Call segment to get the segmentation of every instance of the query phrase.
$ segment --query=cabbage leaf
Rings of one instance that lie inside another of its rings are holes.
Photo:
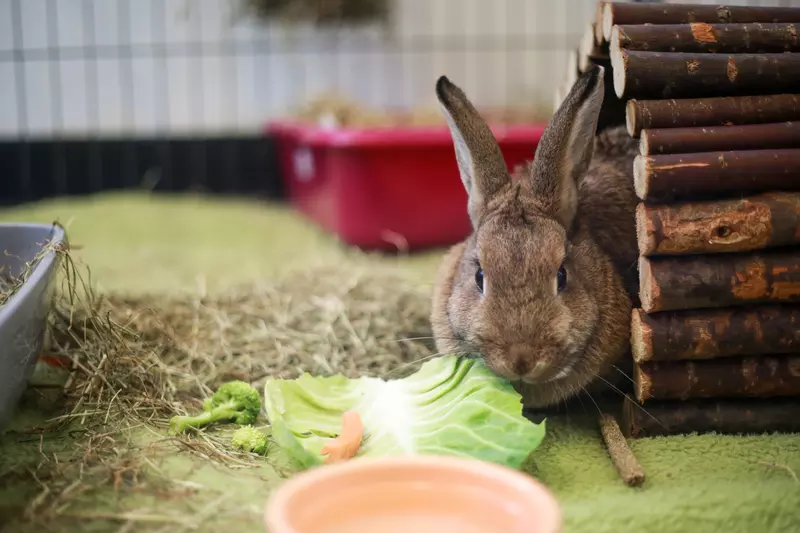
[[[347,411],[358,411],[363,423],[364,437],[357,457],[420,454],[430,454],[468,457],[519,468],[545,436],[545,423],[535,424],[523,416],[521,398],[509,382],[491,372],[481,360],[444,355],[426,362],[417,372],[403,379],[391,380],[369,377],[349,379],[341,375],[329,377],[314,377],[307,373],[294,380],[269,379],[265,386],[264,408],[272,426],[272,438],[305,469],[322,464],[325,458],[319,453],[327,442],[339,434],[342,415]]]

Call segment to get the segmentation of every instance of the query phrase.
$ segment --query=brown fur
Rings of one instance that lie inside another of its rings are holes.
[[[469,195],[469,211],[474,230],[472,235],[447,253],[437,273],[431,320],[438,351],[445,353],[480,354],[493,371],[514,381],[527,407],[544,407],[569,398],[594,383],[599,375],[606,379],[620,376],[610,367],[629,351],[631,296],[637,292],[635,217],[636,200],[632,183],[632,160],[637,145],[621,127],[594,136],[603,93],[603,70],[598,67],[583,75],[546,128],[533,162],[519,169],[511,179],[493,136],[461,90],[442,77],[437,84],[437,93],[451,128],[462,178]],[[562,292],[557,292],[556,275],[563,263],[568,278]],[[479,264],[483,271],[485,295],[477,287],[475,277]]]

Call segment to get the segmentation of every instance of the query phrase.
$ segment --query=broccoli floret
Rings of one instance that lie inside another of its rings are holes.
[[[232,436],[232,443],[235,447],[247,452],[252,452],[261,455],[266,454],[268,443],[267,435],[250,425],[246,425],[241,427],[234,432]]]
[[[214,395],[210,398],[205,400],[202,413],[196,416],[175,416],[170,421],[170,429],[172,433],[180,433],[190,428],[199,428],[217,422],[234,422],[241,425],[252,424],[257,418],[261,409],[261,400],[259,392],[247,383],[237,380],[222,384]]]

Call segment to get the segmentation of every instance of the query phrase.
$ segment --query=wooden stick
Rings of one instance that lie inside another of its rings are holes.
[[[712,196],[731,196],[773,190],[800,190],[800,180],[796,178],[800,167],[800,149],[772,149],[762,150],[705,152],[701,153],[636,156],[633,163],[634,183],[637,196],[643,201],[660,202],[706,198]]]
[[[771,148],[800,148],[800,122],[783,122],[777,123],[728,126],[695,127],[675,128],[647,129],[641,131],[639,148],[642,155],[689,153],[738,150],[751,150]]]
[[[615,92],[619,98],[670,98],[716,96],[731,96],[747,94],[772,94],[797,90],[800,85],[800,54],[788,53],[764,54],[710,54],[632,51],[623,49],[610,54],[613,73]]]
[[[718,309],[707,309],[664,312],[648,314],[641,309],[634,309],[632,313],[631,342],[633,360],[638,363],[650,361],[700,360],[740,356],[752,356],[800,353],[800,306],[783,305]]]
[[[586,72],[592,63],[598,63],[604,66],[610,66],[610,61],[608,57],[608,47],[607,43],[597,44],[594,37],[595,33],[595,28],[593,24],[589,24],[586,29],[580,41],[579,48],[578,67],[580,72]]]
[[[756,304],[800,303],[800,250],[788,251],[741,254],[719,254],[712,256],[685,256],[652,258],[640,257],[639,262],[640,297],[642,309],[648,313],[694,309],[707,309]]]
[[[603,103],[600,112],[597,129],[598,132],[610,127],[624,126],[626,118],[625,112],[626,106],[626,102],[617,97],[614,90],[612,70],[610,64],[610,60],[601,58],[594,58],[592,62],[605,68],[604,85],[605,90]]]
[[[785,121],[800,120],[800,94],[771,95],[685,99],[679,100],[631,100],[627,102],[626,113],[626,121],[629,134],[634,137],[638,137],[643,129],[735,125],[781,122]]]
[[[787,355],[701,360],[703,361],[654,361],[634,364],[634,388],[637,401],[642,404],[649,400],[685,400],[693,398],[759,398],[800,396],[800,356]]]
[[[604,37],[603,31],[604,11],[604,7],[607,2],[602,0],[598,2],[595,14],[595,18],[593,23],[595,43],[598,45],[602,45],[608,42]]]
[[[769,192],[758,195],[737,199],[658,205],[638,204],[636,212],[637,240],[640,256],[705,254],[748,251],[800,244],[800,192]]]
[[[631,486],[640,486],[645,480],[645,473],[627,443],[616,420],[613,416],[606,414],[601,414],[599,422],[601,433],[613,464],[626,485]]]
[[[792,23],[765,24],[761,23],[745,24],[720,24],[692,23],[690,24],[658,25],[631,25],[615,26],[612,30],[609,46],[612,53],[618,53],[621,49],[647,51],[702,53],[763,53],[800,51],[800,24]]]
[[[800,399],[795,398],[703,400],[649,402],[644,410],[633,400],[626,396],[623,404],[622,419],[622,432],[628,438],[636,438],[712,432],[731,435],[740,434],[759,434],[777,432],[793,433],[800,432]]]
[[[766,7],[680,4],[608,2],[604,7],[602,21],[602,33],[605,40],[610,40],[612,30],[615,25],[644,25],[685,24],[698,22],[731,24],[732,23],[775,23],[800,22],[800,9],[785,7]]]

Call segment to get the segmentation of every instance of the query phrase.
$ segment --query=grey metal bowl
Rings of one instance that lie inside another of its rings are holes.
[[[28,380],[33,372],[43,344],[48,315],[51,309],[54,284],[60,260],[58,253],[52,250],[52,245],[66,244],[66,235],[62,228],[55,225],[24,223],[0,224],[0,267],[4,273],[19,277],[25,270],[27,265],[41,255],[28,277],[18,290],[0,308],[0,429],[4,426],[17,406],[26,388]],[[46,246],[51,246],[51,251],[41,254]]]

